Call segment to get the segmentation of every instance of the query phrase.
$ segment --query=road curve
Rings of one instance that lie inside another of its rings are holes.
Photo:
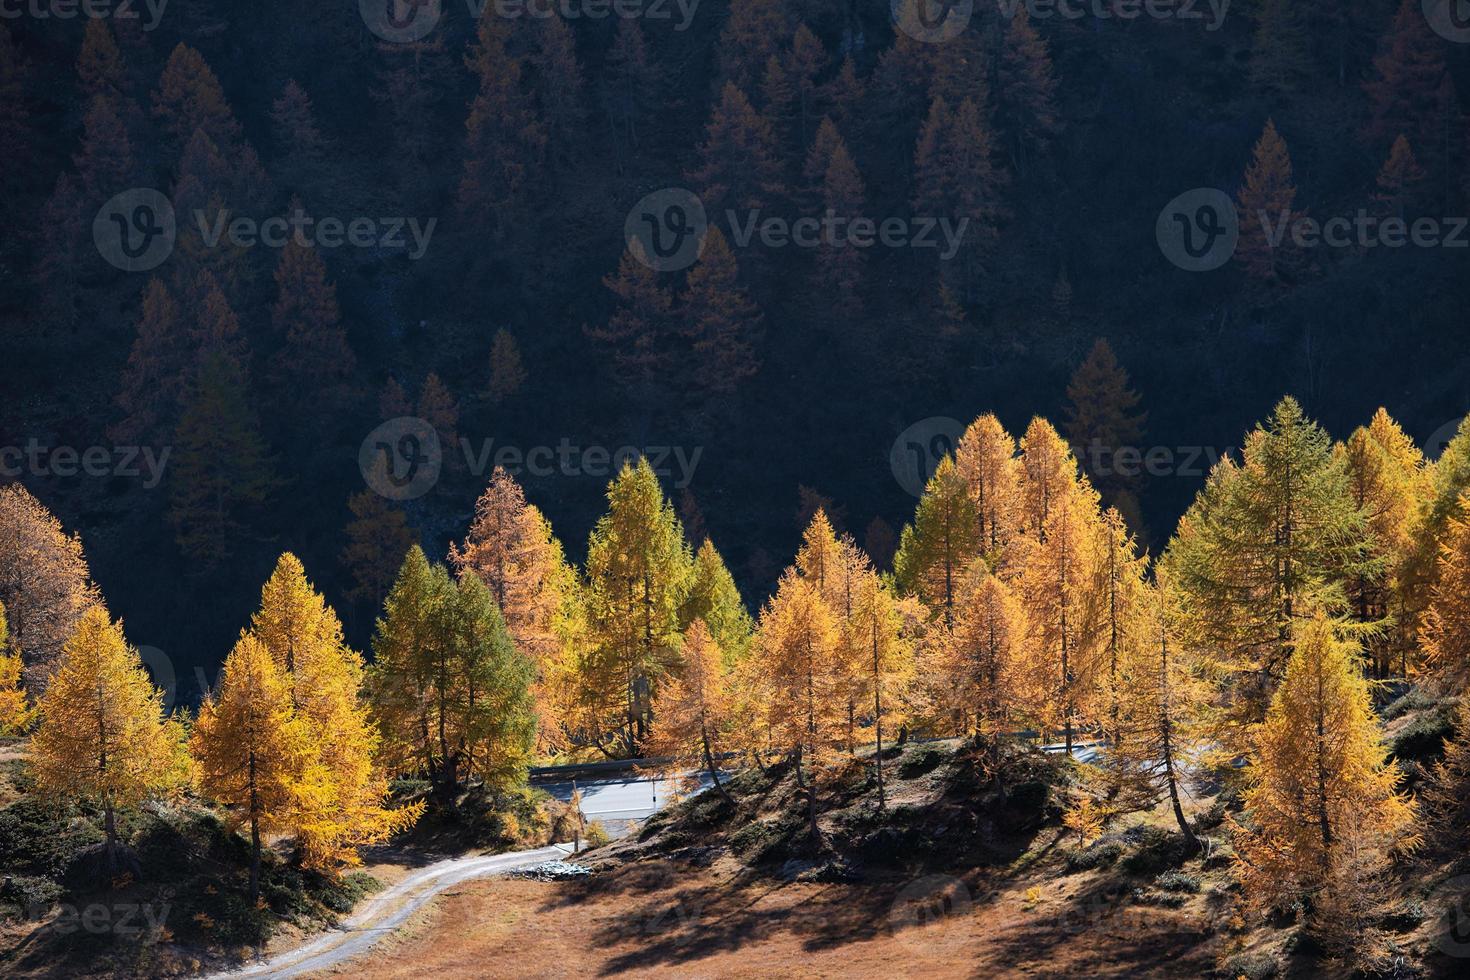
[[[402,926],[412,914],[423,907],[440,893],[462,882],[562,858],[571,853],[571,845],[552,845],[533,850],[505,854],[447,859],[414,872],[396,884],[371,898],[339,926],[300,947],[236,969],[210,975],[204,980],[240,980],[259,977],[290,978],[333,967],[368,950],[380,940]]]

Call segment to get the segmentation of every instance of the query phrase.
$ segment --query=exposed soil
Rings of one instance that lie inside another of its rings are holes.
[[[727,858],[703,870],[672,861],[644,861],[606,870],[591,882],[553,883],[504,879],[476,882],[446,894],[429,917],[385,955],[347,965],[339,972],[368,980],[433,976],[526,977],[638,976],[699,977],[988,977],[1173,977],[1206,975],[1214,966],[1213,937],[1204,930],[1208,915],[1199,898],[1177,910],[1135,905],[1091,873],[1056,878],[1038,894],[1027,895],[1037,877],[1005,882],[989,873],[864,883],[785,882],[749,876]]]

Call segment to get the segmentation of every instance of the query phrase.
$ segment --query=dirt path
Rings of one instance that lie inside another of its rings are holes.
[[[328,969],[363,953],[399,928],[416,912],[445,890],[464,882],[563,857],[570,853],[570,845],[553,845],[545,848],[508,854],[448,859],[409,874],[365,903],[339,929],[333,930],[300,947],[238,969],[212,975],[206,980],[241,980],[254,977],[288,978]]]

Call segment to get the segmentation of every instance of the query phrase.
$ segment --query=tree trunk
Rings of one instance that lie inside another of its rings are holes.
[[[874,668],[874,697],[876,746],[875,757],[878,797],[878,808],[883,811],[886,807],[882,754],[883,750],[882,735],[882,689],[879,648],[876,623],[874,623],[873,638]]]
[[[252,907],[258,903],[259,897],[259,886],[261,859],[261,841],[259,829],[258,816],[252,813],[251,822],[251,837],[252,845],[249,875],[249,899]]]
[[[1174,763],[1174,754],[1172,742],[1172,721],[1170,714],[1167,635],[1161,629],[1161,654],[1160,681],[1162,692],[1162,754],[1170,799],[1176,821],[1186,840],[1187,847],[1192,852],[1198,849],[1199,841],[1183,813]]]
[[[255,753],[252,748],[249,755],[250,813],[252,847],[249,880],[249,899],[252,907],[259,901],[259,888],[261,841],[259,827],[259,804]]]
[[[703,755],[706,767],[720,796],[733,807],[734,803],[721,781],[717,768],[712,757],[709,738],[707,729],[702,728]]]
[[[110,793],[104,796],[104,828],[106,836],[105,851],[106,866],[109,879],[116,876],[119,864],[118,855],[118,837],[116,827],[115,812]]]

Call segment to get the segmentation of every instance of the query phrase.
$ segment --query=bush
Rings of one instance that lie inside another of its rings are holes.
[[[1381,719],[1386,722],[1394,720],[1411,711],[1428,709],[1433,707],[1439,702],[1422,690],[1417,688],[1413,688],[1384,707],[1380,713]]]
[[[1155,887],[1165,892],[1197,894],[1202,886],[1199,878],[1176,870],[1166,872],[1158,877],[1154,883]]]
[[[344,914],[349,912],[364,898],[381,890],[383,886],[381,882],[370,874],[358,870],[333,881],[329,880],[319,896],[320,903],[335,913]]]
[[[0,859],[4,870],[35,876],[59,876],[81,851],[105,840],[102,831],[90,821],[79,819],[80,813],[73,808],[60,808],[44,803],[35,796],[27,796],[0,810]]]
[[[1124,870],[1133,875],[1155,875],[1181,864],[1189,855],[1188,845],[1182,834],[1169,832],[1157,827],[1148,826],[1139,829],[1137,836],[1138,842],[1137,847],[1123,862]]]
[[[63,895],[63,888],[52,879],[35,876],[16,876],[5,878],[0,884],[0,908],[4,908],[7,915],[19,917],[29,917],[46,913]]]
[[[1443,754],[1444,744],[1454,733],[1454,714],[1447,706],[1420,715],[1393,736],[1389,745],[1391,756],[1396,759],[1416,761],[1422,763],[1438,758]]]
[[[805,825],[800,821],[787,818],[770,821],[753,821],[730,836],[730,847],[749,863],[765,863],[785,860],[793,856],[795,849],[792,845],[794,836],[802,831]]]
[[[913,779],[931,772],[938,768],[944,761],[944,755],[935,749],[917,749],[907,754],[900,763],[898,770],[900,778],[907,780]]]
[[[1278,975],[1280,968],[1277,959],[1269,953],[1254,952],[1238,954],[1226,962],[1225,973],[1234,978],[1245,978],[1245,980],[1267,980]]]
[[[1097,842],[1084,849],[1073,850],[1067,854],[1066,869],[1070,873],[1099,869],[1112,866],[1123,853],[1124,847],[1117,841]]]

